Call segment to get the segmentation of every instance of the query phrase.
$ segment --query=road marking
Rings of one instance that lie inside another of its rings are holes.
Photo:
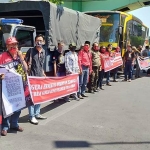
[[[56,114],[49,118],[47,118],[47,119],[40,122],[39,121],[39,125],[45,125],[51,121],[67,113],[81,105],[90,100],[88,99],[90,98],[86,98],[86,99],[81,100],[74,105],[68,108],[63,111],[61,111],[61,112]]]

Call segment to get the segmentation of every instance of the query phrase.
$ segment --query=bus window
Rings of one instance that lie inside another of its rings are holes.
[[[103,16],[101,29],[100,36],[100,42],[109,42],[118,43],[118,30],[120,19],[118,18],[120,18],[119,14],[101,14],[100,18],[101,17],[102,18]]]
[[[127,22],[127,42],[130,42],[131,45],[138,47],[139,45],[143,45],[145,40],[146,32],[146,31],[140,23],[136,21],[132,20],[131,20]],[[129,34],[128,32],[129,29]]]

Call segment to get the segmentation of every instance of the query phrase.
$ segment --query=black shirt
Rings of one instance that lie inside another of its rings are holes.
[[[32,56],[31,70],[31,74],[29,75],[33,76],[37,76],[41,77],[44,76],[43,73],[43,67],[45,59],[45,52],[42,48],[42,51],[40,52],[34,47],[35,48],[30,48],[27,52],[25,58],[25,59],[28,65],[30,62],[30,53],[32,53],[31,57]]]
[[[66,72],[65,63],[65,52],[60,53],[58,50],[55,50],[53,57],[53,62],[57,61],[56,62],[57,68],[57,72]]]
[[[129,51],[125,52],[125,56],[124,54],[125,60],[127,62],[131,62],[132,64],[132,62],[135,57],[135,53],[133,52],[127,52]]]

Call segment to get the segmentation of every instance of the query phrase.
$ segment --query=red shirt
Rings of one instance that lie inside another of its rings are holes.
[[[6,52],[2,52],[4,53],[0,54],[0,65],[6,64],[12,61],[12,59],[10,55]]]
[[[92,69],[92,56],[91,52],[86,52],[86,51],[82,49],[79,53],[78,55],[78,59],[79,65],[80,70],[82,70],[82,66],[81,68],[82,65],[90,67],[89,68],[91,73]]]
[[[106,51],[105,53],[101,53],[100,55],[101,59],[101,64],[103,70],[104,68],[104,59],[109,57],[110,53]]]

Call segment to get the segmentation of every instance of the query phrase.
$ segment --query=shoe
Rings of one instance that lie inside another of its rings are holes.
[[[113,82],[119,82],[117,80],[113,80]]]
[[[80,95],[77,97],[80,99],[85,99]]]
[[[7,134],[7,130],[2,130],[1,133],[2,136],[6,136]]]
[[[104,90],[102,87],[99,89]]]
[[[42,119],[43,120],[48,118],[44,116],[43,116],[40,114],[34,117],[37,119]]]
[[[108,86],[113,86],[109,83],[105,84]]]
[[[83,97],[89,97],[83,94],[80,95]]]
[[[89,91],[89,93],[94,94],[95,94],[93,90]]]
[[[128,82],[131,82],[131,79],[129,79]]]
[[[127,81],[127,79],[123,79],[122,81]]]
[[[97,89],[95,89],[94,92],[99,92],[99,90]]]
[[[36,118],[35,117],[31,117],[33,118],[29,120],[30,123],[36,125],[38,125],[38,122]]]
[[[79,101],[80,99],[81,98],[75,97],[74,100]]]
[[[20,131],[18,132],[23,132],[24,129],[18,126],[19,127],[10,128],[11,130]]]
[[[70,102],[69,97],[65,98],[63,99],[67,102]]]
[[[54,100],[54,102],[58,103],[59,102],[58,98],[57,100]]]

